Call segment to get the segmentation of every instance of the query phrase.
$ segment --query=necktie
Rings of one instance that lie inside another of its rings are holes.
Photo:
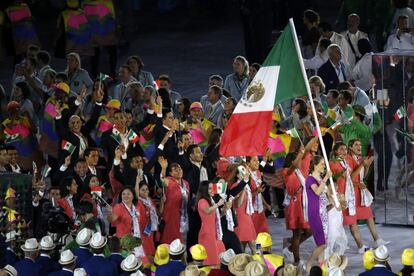
[[[126,88],[125,85],[122,84],[121,88],[121,92],[120,95],[121,93],[120,101],[122,101],[124,99],[125,95]]]

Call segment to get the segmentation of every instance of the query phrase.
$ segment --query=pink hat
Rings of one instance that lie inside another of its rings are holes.
[[[195,109],[202,110],[203,107],[201,103],[199,102],[193,102],[190,106],[189,110],[190,109],[191,110]]]

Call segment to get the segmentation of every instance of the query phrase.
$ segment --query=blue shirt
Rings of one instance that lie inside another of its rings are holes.
[[[14,267],[17,271],[19,276],[41,276],[41,266],[40,266],[32,260],[27,258],[25,258],[20,261],[14,264]]]
[[[77,257],[76,262],[76,268],[82,267],[83,263],[85,263],[88,259],[92,257],[93,255],[87,248],[83,248],[81,247],[74,250],[73,249],[73,254]]]
[[[179,276],[180,272],[184,271],[186,267],[187,266],[180,261],[172,260],[168,262],[168,263],[157,267],[155,272],[155,276]]]
[[[118,270],[113,262],[108,262],[108,260],[102,255],[94,255],[85,262],[82,267],[85,269],[88,275],[99,276],[111,276],[118,275]]]

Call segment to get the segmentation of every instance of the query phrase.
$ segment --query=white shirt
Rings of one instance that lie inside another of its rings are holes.
[[[349,49],[349,45],[345,38],[342,35],[335,32],[333,32],[332,36],[328,39],[330,40],[332,44],[336,44],[341,48],[342,58],[345,64],[349,64],[348,57]],[[320,55],[319,44],[320,46],[319,42],[318,44],[315,55]],[[319,41],[325,37],[323,37],[321,36]]]
[[[336,72],[339,82],[340,83],[344,82],[346,78],[344,75],[344,72],[345,68],[342,68],[340,63],[338,63],[338,65],[333,64],[332,61],[330,61]]]
[[[361,55],[358,49],[358,40],[364,38],[368,38],[367,34],[358,30],[356,33],[352,33],[348,30],[341,33],[347,41],[349,45],[350,40],[355,51],[355,54],[354,54],[350,45],[349,46],[348,49],[348,61],[351,68],[355,66],[356,62],[356,57],[361,57]],[[348,39],[349,36],[349,40]]]
[[[399,38],[398,38],[396,34],[392,34],[388,37],[387,42],[385,49],[386,51],[394,49],[405,50],[413,50],[414,48],[414,37],[409,33],[402,33]]]
[[[315,54],[315,56],[313,58],[309,59],[304,59],[304,65],[306,69],[310,69],[317,70],[329,59],[326,49],[323,53]]]
[[[200,183],[204,181],[208,181],[208,176],[207,171],[205,167],[200,164],[202,163],[192,161],[193,160],[190,160],[191,162],[192,163],[197,166],[200,170]]]
[[[358,62],[355,66],[352,71],[352,78],[353,78],[355,82],[355,86],[360,87],[362,90],[367,91],[371,88],[374,83],[374,77],[372,73],[372,53],[366,53]]]

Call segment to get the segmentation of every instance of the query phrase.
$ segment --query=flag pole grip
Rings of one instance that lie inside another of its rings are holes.
[[[302,56],[294,24],[293,18],[289,18],[289,23],[292,29],[294,42],[300,65],[306,88],[308,96],[312,111],[312,113],[315,123],[320,146],[322,151],[323,157],[326,165],[327,171],[330,171],[329,162],[324,144],[317,116],[316,110],[314,105],[312,96],[304,65]],[[340,206],[335,187],[332,177],[330,177],[329,180],[335,207],[338,208]]]

